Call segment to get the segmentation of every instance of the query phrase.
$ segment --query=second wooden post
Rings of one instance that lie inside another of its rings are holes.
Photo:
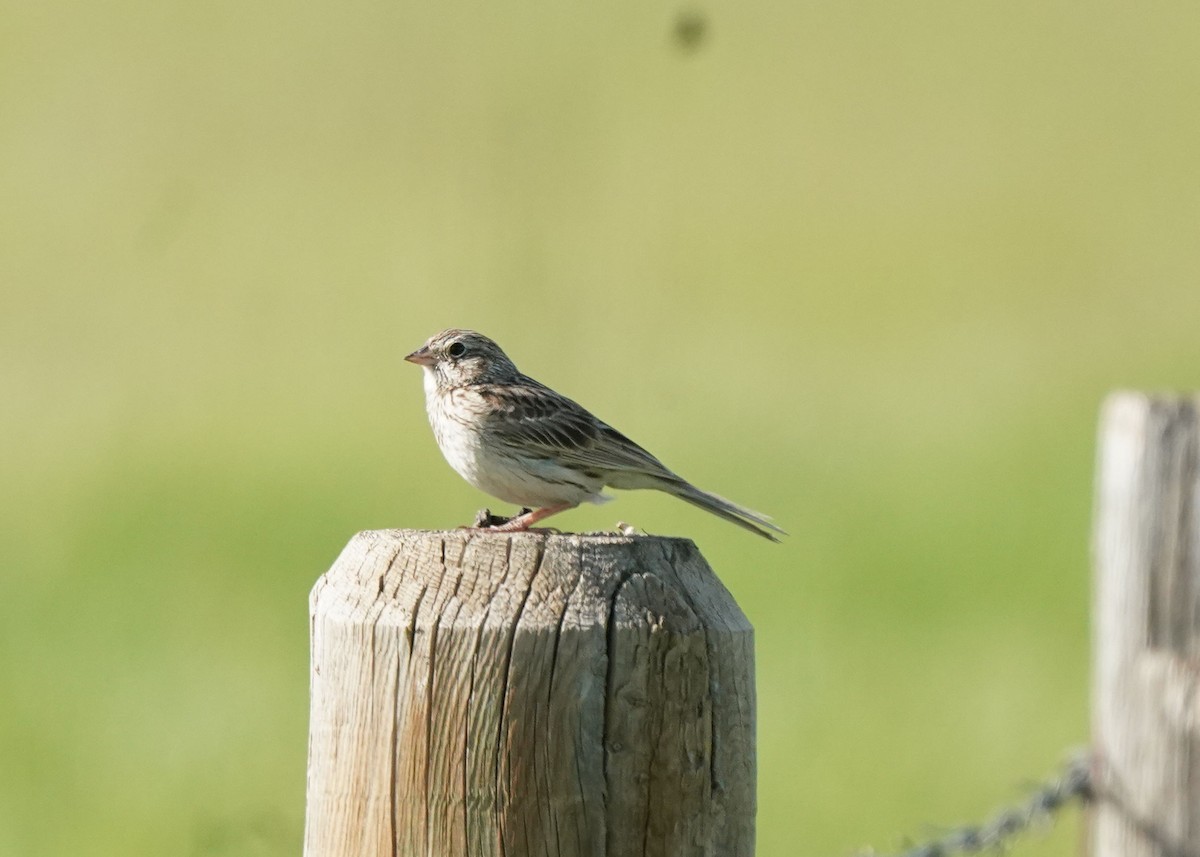
[[[312,689],[305,857],[467,857],[567,857],[711,855],[749,857],[754,851],[755,781],[753,631],[745,617],[690,540],[664,538],[393,530],[360,533],[312,592]]]
[[[1102,430],[1095,544],[1096,580],[1093,722],[1095,803],[1091,828],[1093,857],[1177,857],[1200,854],[1200,548],[1200,398],[1121,393],[1111,397],[1105,408]]]

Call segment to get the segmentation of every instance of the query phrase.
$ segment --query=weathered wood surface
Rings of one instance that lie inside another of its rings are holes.
[[[492,857],[660,857],[753,855],[756,765],[752,627],[690,540],[668,538],[391,530],[359,533],[311,594],[312,638],[311,712],[305,857]]]
[[[1098,799],[1092,813],[1091,848],[1093,857],[1200,857],[1200,424],[1198,399],[1122,393],[1108,399],[1102,422],[1095,544],[1096,580],[1093,723]]]

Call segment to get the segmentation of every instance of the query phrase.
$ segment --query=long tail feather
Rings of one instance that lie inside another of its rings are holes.
[[[788,534],[776,525],[765,515],[735,503],[717,495],[709,493],[681,480],[681,484],[667,483],[662,489],[692,504],[758,535],[777,543],[781,541],[771,531],[784,535]]]

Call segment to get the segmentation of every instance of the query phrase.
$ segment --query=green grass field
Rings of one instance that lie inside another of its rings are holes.
[[[696,540],[758,630],[760,856],[846,855],[867,844],[885,850],[1014,800],[1088,737],[1089,534],[1097,408],[1111,389],[1198,387],[1200,6],[1044,3],[579,5],[209,3],[6,1],[0,43],[0,701],[0,854],[213,857],[297,855],[302,833],[307,714],[307,590],[358,529],[455,526],[489,503],[443,464],[425,421],[419,371],[400,359],[441,326],[473,326],[497,338],[524,370],[581,401],[701,486],[772,514],[792,537],[773,546],[664,495],[636,493],[556,519],[564,529],[602,529],[620,520]],[[1077,815],[1021,844],[1021,855],[1077,854]],[[708,23],[690,50],[674,38],[676,16],[692,9]]]

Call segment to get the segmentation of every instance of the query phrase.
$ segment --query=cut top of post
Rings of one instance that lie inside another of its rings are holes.
[[[345,609],[394,616],[420,610],[442,612],[449,603],[486,600],[519,601],[525,624],[537,621],[548,609],[558,623],[580,613],[611,612],[614,597],[635,578],[657,577],[676,589],[702,624],[733,629],[752,630],[745,615],[690,539],[673,537],[607,534],[497,533],[475,530],[434,531],[397,529],[360,532],[351,540],[332,567],[317,582],[309,599],[314,609],[319,599],[328,599],[330,586],[349,597]],[[374,582],[376,597],[370,605],[361,599]]]

